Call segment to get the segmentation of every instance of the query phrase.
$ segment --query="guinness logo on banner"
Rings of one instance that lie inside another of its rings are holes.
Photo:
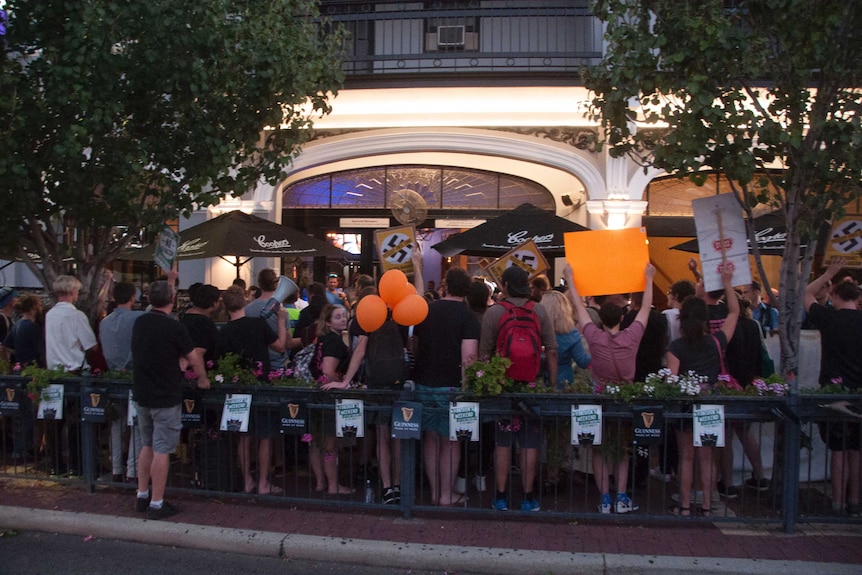
[[[410,422],[413,416],[414,412],[414,408],[402,407],[401,409],[403,420],[406,422]]]
[[[393,404],[392,411],[391,437],[399,439],[420,439],[421,437],[422,403],[398,401]]]
[[[282,400],[280,408],[280,429],[282,434],[299,436],[303,435],[307,432],[308,424],[308,409],[306,404],[302,401]]]
[[[6,393],[7,401],[12,402],[14,401],[15,397],[16,390],[13,388],[6,388]]]
[[[14,387],[5,387],[5,394],[0,395],[0,416],[16,416],[20,411],[20,404],[18,398],[19,397],[17,389]]]
[[[638,445],[647,445],[659,443],[662,439],[664,424],[663,408],[659,406],[634,406],[632,413],[632,421],[634,438]]]
[[[106,422],[106,408],[109,401],[102,401],[102,396],[107,393],[107,389],[90,387],[82,387],[81,392],[81,420],[85,422],[102,423]]]
[[[654,412],[642,412],[641,416],[642,416],[643,425],[647,428],[651,428],[654,422],[655,416]]]
[[[195,400],[193,399],[184,399],[184,401],[183,401],[186,413],[190,413],[194,412],[195,404]]]
[[[203,409],[204,405],[201,397],[197,390],[188,389],[184,390],[181,415],[182,426],[187,429],[197,429],[201,427],[203,423]]]

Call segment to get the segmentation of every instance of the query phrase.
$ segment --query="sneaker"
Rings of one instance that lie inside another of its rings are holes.
[[[457,477],[453,487],[453,491],[459,494],[464,494],[467,488],[466,485],[466,477]]]
[[[149,507],[147,511],[147,520],[159,520],[167,518],[177,514],[180,510],[168,502],[164,502],[160,508]]]
[[[652,478],[660,481],[666,483],[671,481],[672,477],[670,474],[666,474],[661,471],[658,467],[651,469],[649,474]]]
[[[602,496],[600,504],[598,505],[598,509],[601,514],[610,514],[611,512],[612,502],[610,494],[606,494]]]
[[[640,507],[632,501],[625,492],[617,495],[615,506],[615,512],[618,514],[623,514],[637,511]]]
[[[728,499],[736,499],[739,494],[737,488],[731,485],[726,485],[722,482],[717,482],[717,489],[719,496]]]
[[[390,505],[395,504],[398,498],[394,489],[390,487],[384,490],[382,498],[382,503],[385,505]]]
[[[520,511],[530,512],[539,511],[540,509],[540,505],[538,501],[534,500],[526,501],[528,500],[523,500],[520,505]]]
[[[752,477],[745,481],[746,487],[760,492],[769,490],[770,486],[770,481],[764,478],[758,479]]]
[[[508,509],[507,501],[504,499],[495,499],[492,503],[492,508],[499,511],[507,511]]]
[[[149,494],[146,498],[136,497],[135,507],[135,511],[141,513],[147,512],[149,508],[151,497]]]

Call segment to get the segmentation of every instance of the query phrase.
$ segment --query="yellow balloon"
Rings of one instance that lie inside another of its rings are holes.
[[[419,324],[428,316],[428,302],[424,297],[414,293],[406,296],[393,308],[392,315],[396,323],[405,326],[410,326]]]
[[[360,326],[364,331],[369,333],[374,331],[381,327],[386,320],[388,311],[387,306],[383,299],[376,295],[367,295],[360,300],[356,309],[356,318]]]

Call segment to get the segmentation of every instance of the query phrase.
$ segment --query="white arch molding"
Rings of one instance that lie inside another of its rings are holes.
[[[605,181],[599,168],[597,155],[557,142],[536,137],[498,131],[456,128],[431,128],[414,130],[390,129],[366,131],[332,137],[309,143],[294,161],[287,177],[274,190],[274,196],[260,197],[261,201],[273,200],[278,214],[282,208],[281,193],[284,187],[294,182],[311,176],[338,170],[391,163],[424,163],[421,158],[435,157],[442,164],[491,170],[518,176],[542,183],[531,171],[531,167],[538,171],[539,167],[555,169],[574,177],[582,184],[587,197],[604,197],[606,190]],[[558,207],[561,205],[560,196],[577,190],[547,187],[554,194]],[[272,189],[260,189],[262,194],[273,193]],[[488,166],[489,161],[499,163],[494,169]]]

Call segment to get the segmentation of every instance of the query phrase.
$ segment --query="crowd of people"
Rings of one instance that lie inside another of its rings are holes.
[[[182,390],[191,371],[199,389],[208,389],[207,366],[230,352],[262,376],[290,366],[296,351],[314,345],[309,368],[323,390],[343,390],[361,383],[369,388],[395,390],[409,377],[423,406],[421,450],[430,504],[442,506],[465,505],[469,469],[460,444],[450,439],[448,407],[452,394],[465,389],[465,368],[499,354],[510,359],[507,375],[519,384],[540,381],[556,390],[572,384],[578,371],[587,374],[595,389],[642,380],[650,373],[697,374],[713,387],[723,378],[745,387],[772,368],[764,359],[764,340],[778,331],[778,313],[756,281],[735,291],[732,271],[722,274],[723,289],[706,293],[694,259],[690,265],[694,278],[674,281],[667,293],[668,310],[655,310],[653,292],[654,266],[646,266],[644,293],[580,297],[571,266],[563,268],[564,284],[555,288],[544,274],[533,277],[516,265],[505,270],[498,286],[450,266],[439,286],[421,276],[421,254],[414,254],[416,288],[430,302],[426,319],[411,329],[388,320],[383,328],[368,333],[355,321],[356,310],[363,297],[378,294],[375,279],[358,273],[347,290],[336,273],[305,286],[302,293],[291,293],[273,315],[262,313],[276,292],[280,276],[271,268],[259,272],[256,288],[247,289],[240,281],[224,290],[201,284],[190,286],[188,306],[176,308],[176,272],[148,286],[144,309],[140,292],[131,283],[117,282],[107,292],[111,310],[95,326],[75,306],[82,285],[72,276],[59,276],[51,288],[56,302],[42,318],[42,299],[7,288],[0,289],[0,339],[6,360],[79,373],[93,366],[133,372],[132,400],[110,424],[111,467],[114,481],[137,481],[136,509],[155,520],[179,511],[164,499],[170,459],[180,440]],[[694,447],[691,422],[676,423],[657,456],[631,452],[632,430],[627,424],[607,426],[604,444],[593,448],[591,457],[600,513],[632,513],[639,509],[628,489],[631,462],[662,482],[677,476],[680,488],[672,514],[710,516],[714,494],[727,499],[737,498],[740,489],[769,490],[757,437],[746,422],[727,425],[727,448]],[[540,511],[539,486],[542,447],[547,438],[541,419],[514,410],[511,416],[482,424],[476,489],[486,490],[485,471],[493,470],[493,509]],[[838,382],[855,391],[862,382],[860,287],[848,276],[834,282],[843,262],[837,261],[808,286],[805,296],[806,326],[820,330],[822,342],[821,386]],[[282,488],[272,481],[270,470],[279,431],[279,416],[274,409],[255,408],[238,444],[238,461],[245,493],[280,494]],[[824,426],[823,437],[831,452],[831,500],[835,513],[860,515],[860,426]],[[341,442],[321,418],[312,418],[308,461],[316,491],[343,496],[355,492],[339,475],[338,456]],[[400,499],[400,441],[391,438],[391,417],[382,409],[370,414],[368,443],[377,460],[383,504],[397,504]],[[73,441],[55,442],[76,432],[74,418],[65,419],[44,447],[60,473],[75,461]],[[742,486],[734,486],[732,436],[738,435],[752,473]],[[15,431],[14,458],[33,450],[33,422]],[[135,409],[137,424],[125,436],[126,409]],[[510,485],[513,465],[521,470],[519,490]],[[32,420],[33,405],[23,405],[27,418]]]

